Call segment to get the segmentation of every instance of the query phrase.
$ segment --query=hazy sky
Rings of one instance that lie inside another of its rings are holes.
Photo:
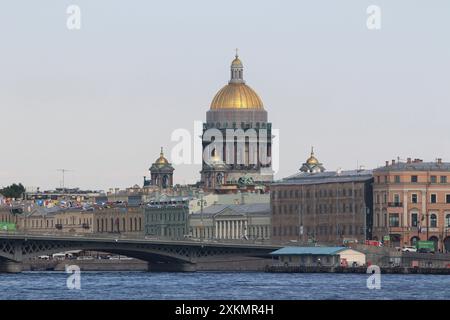
[[[202,121],[214,95],[228,80],[230,64],[237,46],[244,64],[246,81],[262,98],[274,128],[280,129],[281,167],[277,179],[295,173],[307,157],[311,146],[315,146],[317,156],[329,170],[352,169],[361,164],[370,169],[398,156],[433,160],[438,157],[450,162],[450,1],[373,0],[335,1],[268,1],[256,0],[198,1],[50,0],[30,1],[15,0],[0,2],[0,105],[1,127],[0,186],[20,181],[27,186],[53,188],[60,185],[61,175],[56,169],[63,168],[74,170],[66,174],[66,186],[101,189],[142,184],[142,177],[159,154],[159,146],[165,146],[170,157],[171,133],[178,128],[193,130],[193,121]],[[176,165],[175,183],[192,183],[199,179],[200,165]],[[75,4],[81,8],[81,30],[71,31],[66,28],[67,6]],[[366,8],[373,4],[381,7],[381,30],[368,30]]]

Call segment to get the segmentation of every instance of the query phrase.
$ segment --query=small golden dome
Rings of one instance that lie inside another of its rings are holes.
[[[313,156],[312,155],[309,159],[308,157],[307,164],[317,164],[319,163],[317,159]]]
[[[234,60],[232,62],[231,66],[234,67],[241,67],[242,69],[243,65],[241,61],[238,57],[237,55]]]
[[[313,146],[311,150],[311,154],[310,156],[307,160],[306,163],[311,165],[315,165],[319,164],[319,162],[317,158],[316,159],[314,155]]]
[[[225,86],[217,93],[212,101],[210,106],[211,110],[222,109],[257,109],[261,110],[264,109],[262,101],[255,91],[244,83],[230,83]]]
[[[164,156],[163,149],[161,146],[161,151],[160,156],[155,162],[155,164],[164,165],[169,163],[167,159]]]

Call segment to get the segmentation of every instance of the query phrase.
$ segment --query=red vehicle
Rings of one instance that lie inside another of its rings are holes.
[[[383,246],[381,242],[376,240],[366,240],[365,243],[366,245],[379,247]]]

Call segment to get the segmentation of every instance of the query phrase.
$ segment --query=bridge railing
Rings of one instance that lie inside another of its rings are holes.
[[[0,237],[3,235],[12,235],[24,237],[34,237],[51,238],[55,239],[59,238],[64,239],[70,238],[75,240],[78,239],[82,240],[93,239],[124,240],[156,241],[165,242],[163,241],[174,242],[182,242],[186,243],[199,244],[203,243],[212,245],[216,244],[221,245],[227,244],[234,245],[250,245],[273,246],[271,245],[279,246],[279,244],[274,244],[268,239],[208,239],[186,238],[175,238],[151,236],[142,234],[103,233],[88,233],[82,234],[57,232],[53,233],[46,232],[44,233],[40,232],[6,231],[0,231]]]

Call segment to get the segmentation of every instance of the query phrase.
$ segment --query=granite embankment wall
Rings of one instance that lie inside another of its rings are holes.
[[[95,260],[35,260],[28,262],[24,262],[22,269],[24,271],[65,271],[66,266],[71,265],[78,265],[82,271],[148,271],[148,263],[144,261],[134,259],[132,260],[100,260]]]

